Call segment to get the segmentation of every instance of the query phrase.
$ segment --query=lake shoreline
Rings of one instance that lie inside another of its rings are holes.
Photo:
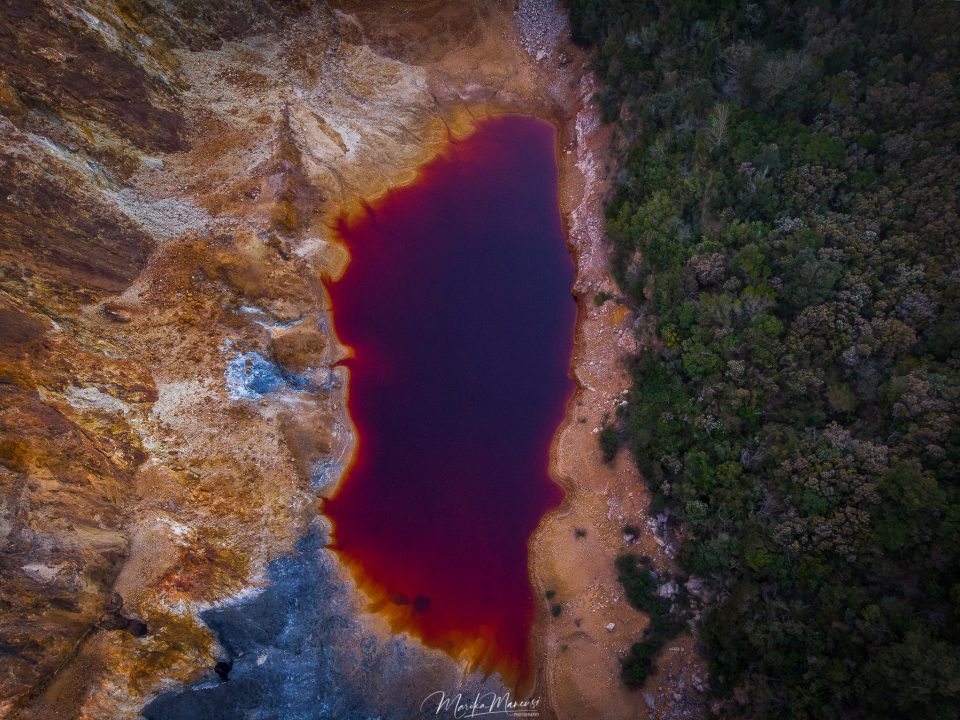
[[[601,185],[590,185],[594,199],[583,205],[582,166],[604,174],[608,141],[590,122],[587,56],[569,44],[565,18],[552,2],[409,0],[387,3],[339,0],[263,18],[250,6],[251,23],[218,37],[230,18],[215,13],[182,24],[173,9],[150,28],[96,0],[79,16],[55,20],[41,12],[24,21],[57,48],[80,36],[105,58],[122,57],[130,88],[156,82],[149,117],[98,104],[99,94],[51,95],[50,117],[23,106],[3,131],[15,171],[56,195],[54,220],[78,218],[88,227],[113,228],[82,252],[98,262],[84,265],[65,223],[10,251],[24,267],[3,279],[30,351],[4,354],[19,384],[14,406],[28,416],[17,437],[40,454],[23,456],[13,498],[23,557],[2,597],[16,618],[34,607],[47,608],[37,623],[4,626],[33,650],[3,682],[9,710],[29,719],[59,713],[95,718],[134,718],[158,694],[206,692],[228,672],[254,685],[244,698],[241,683],[216,684],[217,712],[228,718],[231,702],[268,707],[311,699],[283,697],[283,665],[296,656],[297,677],[331,699],[354,694],[360,707],[407,714],[436,689],[498,689],[497,677],[483,678],[465,663],[391,631],[326,545],[322,498],[332,492],[350,456],[353,432],[345,408],[347,378],[324,284],[341,276],[350,256],[335,237],[335,219],[416,178],[416,171],[484,117],[514,112],[549,120],[559,128],[560,209],[577,268],[577,338],[588,337],[594,281],[605,282]],[[531,642],[536,658],[540,717],[616,717],[620,706],[643,713],[643,699],[618,685],[617,659],[629,639],[598,634],[589,658],[564,652],[575,607],[558,581],[566,546],[554,543],[598,496],[589,476],[569,472],[565,438],[587,396],[593,350],[578,339],[569,370],[579,385],[548,459],[552,476],[569,493],[565,506],[544,518],[529,544],[531,586],[540,594],[555,587],[562,613],[554,619],[547,599],[539,603]],[[608,544],[586,559],[605,598],[619,593]],[[335,602],[291,609],[280,589],[336,586]],[[51,218],[42,195],[26,196],[5,218]],[[51,407],[75,433],[71,447],[44,435]],[[570,697],[571,678],[607,683],[610,697]],[[82,483],[43,468],[51,460],[91,470]],[[320,639],[331,623],[338,624],[336,663],[323,656]],[[221,632],[204,620],[212,613],[251,632]],[[8,68],[22,82],[44,84],[32,65]],[[599,310],[622,325],[630,319],[609,304]],[[113,97],[103,72],[90,85]],[[593,436],[584,436],[584,458],[596,450]],[[34,532],[48,534],[51,544],[27,542]],[[289,654],[288,639],[311,651]],[[589,226],[591,241],[576,237]]]

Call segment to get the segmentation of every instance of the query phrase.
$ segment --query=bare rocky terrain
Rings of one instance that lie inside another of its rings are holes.
[[[240,680],[214,704],[224,713],[257,705],[272,688],[299,677],[303,694],[269,701],[295,718],[299,703],[327,703],[304,692],[330,693],[330,717],[407,709],[437,687],[497,688],[496,676],[389,632],[381,620],[363,612],[363,595],[323,544],[326,528],[317,500],[334,489],[353,437],[343,406],[345,381],[324,281],[338,276],[350,258],[329,231],[336,218],[414,176],[416,168],[487,113],[526,112],[552,119],[560,130],[561,204],[579,266],[580,327],[573,370],[582,387],[555,448],[557,476],[568,492],[564,508],[546,520],[532,542],[532,580],[539,589],[555,588],[567,611],[555,620],[545,602],[536,631],[544,717],[643,717],[650,703],[618,684],[618,659],[642,628],[641,617],[624,604],[612,567],[624,521],[642,524],[647,500],[626,460],[605,470],[592,432],[628,381],[618,363],[637,336],[625,308],[593,308],[592,296],[608,284],[601,229],[607,140],[588,101],[591,86],[584,57],[566,43],[563,17],[552,4],[427,1],[298,3],[95,0],[6,3],[0,20],[0,561],[0,718],[135,718],[159,694],[147,717],[177,717],[193,700],[175,699],[179,687],[212,688],[218,671]],[[677,693],[667,673],[652,681],[651,693]],[[317,633],[293,642],[290,627]],[[693,655],[689,641],[680,651],[685,669]],[[652,534],[641,541],[658,553]]]

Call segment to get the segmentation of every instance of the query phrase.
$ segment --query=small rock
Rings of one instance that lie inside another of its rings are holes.
[[[612,632],[615,628],[616,627],[615,623],[611,623],[606,624],[606,629],[608,632]]]
[[[53,580],[60,572],[66,563],[61,563],[55,566],[52,566],[41,563],[27,563],[20,568],[31,578],[42,583],[47,583]]]
[[[657,595],[662,598],[671,598],[675,596],[678,590],[677,582],[670,581],[657,588]]]
[[[129,323],[132,319],[132,314],[127,310],[109,306],[103,306],[102,311],[105,317],[115,322],[122,323]]]

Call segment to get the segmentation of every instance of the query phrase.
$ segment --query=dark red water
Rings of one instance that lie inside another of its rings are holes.
[[[414,184],[393,191],[357,219],[340,221],[339,231],[353,258],[343,278],[331,287],[337,336],[351,349],[348,407],[358,432],[358,450],[336,496],[325,505],[334,526],[334,546],[396,631],[404,630],[487,671],[500,671],[508,681],[522,686],[530,677],[530,633],[535,607],[528,576],[528,539],[545,512],[560,503],[562,493],[548,475],[550,444],[573,388],[568,372],[574,326],[573,268],[562,231],[558,206],[554,127],[533,117],[507,116],[483,121],[469,138],[451,143],[443,156],[423,168]]]

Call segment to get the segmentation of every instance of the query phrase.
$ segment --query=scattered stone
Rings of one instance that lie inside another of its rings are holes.
[[[667,582],[657,588],[657,596],[664,598],[670,598],[677,594],[677,583],[672,580]]]
[[[116,307],[106,305],[102,307],[102,314],[107,318],[118,323],[129,323],[132,319],[132,313],[128,310]]]
[[[521,0],[514,19],[524,46],[529,55],[539,62],[548,58],[556,46],[566,27],[566,20],[556,0]]]
[[[35,580],[42,583],[47,583],[53,580],[60,572],[64,566],[64,562],[54,566],[46,565],[42,563],[29,563],[22,566],[22,570],[30,577]]]
[[[689,593],[696,596],[699,596],[703,589],[703,581],[698,578],[691,578],[684,584]]]
[[[608,632],[612,632],[615,628],[616,627],[615,623],[611,623],[606,624],[606,629]]]

